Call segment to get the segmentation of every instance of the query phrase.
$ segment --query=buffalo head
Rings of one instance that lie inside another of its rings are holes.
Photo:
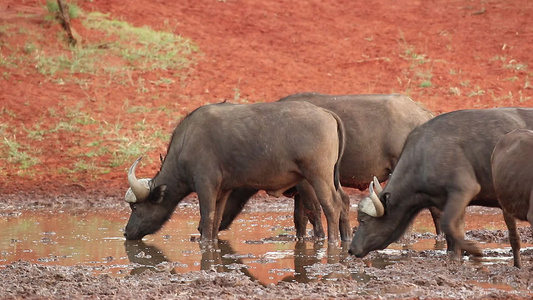
[[[145,235],[152,234],[159,230],[170,217],[173,211],[174,207],[170,207],[163,202],[166,189],[166,185],[155,186],[153,179],[137,179],[135,175],[135,171],[139,162],[143,157],[139,157],[131,166],[128,173],[128,180],[130,187],[126,193],[125,199],[130,205],[132,211],[125,230],[124,236],[129,240],[141,240]]]
[[[384,249],[391,243],[398,239],[403,233],[409,224],[409,221],[405,222],[405,217],[410,221],[419,210],[409,210],[406,206],[396,205],[401,202],[392,201],[391,193],[387,192],[386,189],[382,190],[378,180],[374,176],[374,181],[370,183],[369,189],[370,195],[361,200],[358,207],[358,218],[359,226],[355,233],[350,246],[349,253],[358,257],[364,257],[371,251]],[[379,195],[374,191],[374,185]],[[403,210],[408,209],[408,211]]]

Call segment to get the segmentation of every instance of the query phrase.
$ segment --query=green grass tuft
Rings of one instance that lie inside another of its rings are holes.
[[[11,139],[4,138],[3,145],[5,150],[4,152],[5,158],[8,163],[16,164],[20,165],[20,169],[27,169],[39,163],[38,159],[30,155],[25,151],[23,151],[22,146],[17,142],[15,138]]]
[[[150,70],[157,69],[182,69],[190,66],[192,62],[191,54],[197,52],[198,48],[191,41],[187,39],[169,32],[158,31],[154,30],[147,26],[139,27],[135,27],[126,22],[108,18],[110,15],[94,12],[89,14],[83,21],[83,25],[88,28],[97,29],[113,39],[118,39],[109,48],[110,52],[117,56],[122,58],[131,63],[134,69]]]
[[[58,1],[51,0],[47,0],[46,3],[46,8],[49,14],[45,17],[46,20],[51,21],[56,19],[59,11],[59,6],[57,2]],[[65,3],[68,7],[68,11],[70,19],[74,19],[78,17],[80,15],[81,11],[81,10],[76,4],[71,2],[72,3]]]

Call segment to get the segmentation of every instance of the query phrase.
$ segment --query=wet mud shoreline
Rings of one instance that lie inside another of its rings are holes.
[[[105,272],[123,262],[80,264],[68,266],[50,264],[45,262],[14,261],[0,266],[0,299],[16,298],[99,298],[124,299],[133,297],[150,298],[203,299],[207,298],[228,299],[271,299],[283,297],[290,299],[323,299],[338,298],[361,299],[410,299],[414,298],[427,299],[530,299],[533,295],[533,282],[530,278],[533,258],[533,249],[522,248],[524,269],[517,269],[512,266],[510,249],[502,254],[501,250],[485,250],[483,259],[479,262],[466,257],[460,262],[450,260],[444,250],[413,250],[408,248],[373,252],[362,260],[350,256],[341,248],[331,250],[326,246],[327,264],[320,260],[300,266],[295,265],[294,274],[277,283],[264,283],[250,275],[246,266],[240,259],[244,256],[222,250],[220,259],[230,261],[233,269],[221,268],[215,256],[207,259],[208,265],[203,270],[184,273],[175,272],[180,263],[161,259],[157,264],[147,265],[141,260],[162,251],[151,252],[147,250],[132,252],[137,258],[129,261],[129,272],[110,275]],[[46,206],[38,201],[3,201],[0,213],[5,217],[14,217],[20,209],[40,211],[43,207],[68,211],[80,203],[79,210],[126,209],[120,199],[110,199],[98,202],[98,206],[91,205],[81,199],[68,198]],[[292,199],[258,199],[251,201],[248,211],[268,211],[289,213],[292,209]],[[479,229],[467,231],[467,238],[483,243],[506,243],[506,232],[502,230]],[[410,232],[402,238],[403,242],[424,240],[435,241],[437,237],[431,233]],[[293,242],[290,235],[279,235],[256,240],[248,240],[247,243]],[[471,208],[476,212],[491,218],[499,217],[497,212],[483,208]],[[524,243],[531,243],[531,228],[524,227],[519,230]],[[196,199],[190,198],[183,205],[192,209],[197,205]],[[302,272],[307,278],[306,282],[298,282]],[[502,255],[509,260],[501,259]]]

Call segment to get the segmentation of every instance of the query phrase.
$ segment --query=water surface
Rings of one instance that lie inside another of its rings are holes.
[[[179,205],[170,221],[157,234],[148,236],[142,241],[125,241],[123,230],[129,216],[129,209],[41,210],[14,212],[4,212],[0,214],[0,267],[14,261],[21,260],[44,264],[70,266],[75,265],[90,265],[95,274],[108,274],[112,276],[124,276],[149,270],[182,273],[193,271],[214,269],[221,272],[239,270],[264,284],[291,281],[303,282],[344,278],[366,281],[369,277],[356,271],[350,272],[337,266],[353,258],[348,255],[346,249],[341,247],[328,247],[327,243],[307,241],[298,243],[294,239],[294,229],[291,209],[265,212],[247,211],[240,215],[229,230],[220,233],[220,242],[207,247],[198,242],[199,235],[197,230],[199,215],[196,205]],[[478,228],[493,229],[506,229],[500,213],[487,214],[471,214],[467,216],[466,230]],[[444,250],[445,244],[432,238],[418,239],[412,245],[392,244],[386,251],[397,251],[407,248],[418,250]],[[415,220],[411,230],[420,233],[435,233],[430,214],[424,211]],[[501,262],[511,264],[509,245],[481,244],[485,248],[503,248],[505,254],[499,258],[487,260],[487,263]],[[368,263],[382,268],[395,261],[377,260]],[[350,224],[357,225],[354,211]]]

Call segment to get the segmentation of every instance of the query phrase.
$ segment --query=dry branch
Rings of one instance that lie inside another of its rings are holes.
[[[68,34],[69,42],[70,45],[75,46],[78,42],[78,40],[76,39],[74,31],[70,24],[70,19],[68,7],[66,3],[62,0],[57,0],[59,10],[58,12],[58,16],[63,27],[67,33]]]

